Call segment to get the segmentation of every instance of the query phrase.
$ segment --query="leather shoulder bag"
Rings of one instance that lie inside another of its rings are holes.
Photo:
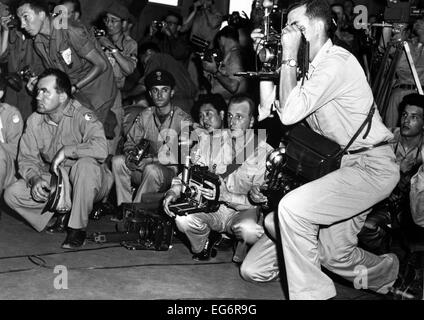
[[[363,139],[367,137],[371,128],[372,121],[375,111],[375,105],[374,103],[367,117],[361,126],[343,150],[339,144],[324,136],[317,133],[308,127],[301,123],[297,124],[287,133],[285,138],[286,144],[286,168],[306,182],[312,181],[322,177],[333,171],[339,169],[341,165],[341,159],[345,153],[357,138],[368,123],[368,127]]]

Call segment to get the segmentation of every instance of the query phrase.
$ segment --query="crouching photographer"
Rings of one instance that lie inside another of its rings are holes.
[[[265,143],[265,136],[257,137],[251,128],[254,122],[253,112],[255,107],[253,101],[245,95],[233,97],[230,102],[228,114],[229,131],[221,131],[221,137],[213,133],[212,143],[206,139],[199,142],[200,157],[196,162],[208,167],[218,175],[220,183],[219,187],[208,181],[198,188],[202,197],[208,200],[217,200],[220,204],[214,212],[200,212],[187,215],[176,214],[171,203],[175,202],[181,197],[184,178],[174,179],[173,183],[164,200],[164,209],[167,214],[175,219],[178,229],[186,235],[190,242],[194,260],[199,261],[209,260],[211,256],[217,255],[214,247],[222,238],[221,233],[233,234],[245,244],[252,244],[263,235],[263,228],[258,225],[258,208],[250,203],[247,194],[254,185],[260,185],[264,182],[265,164],[265,155],[271,151],[271,147]],[[201,120],[201,124],[206,128],[210,128],[210,124],[214,124],[214,129],[220,129],[219,121]],[[210,109],[206,111],[213,115],[214,120],[219,118],[219,111]],[[210,103],[201,106],[200,113],[211,107]],[[242,258],[233,257],[234,262],[241,262]],[[208,152],[203,152],[209,145],[213,149]],[[205,154],[217,154],[213,157],[205,156]],[[221,168],[224,163],[225,167]]]

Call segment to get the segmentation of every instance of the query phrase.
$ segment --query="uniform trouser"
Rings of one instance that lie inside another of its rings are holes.
[[[149,164],[144,167],[143,171],[136,170],[134,171],[129,170],[125,164],[125,155],[114,156],[112,160],[112,170],[115,182],[117,197],[117,203],[119,207],[122,203],[137,202],[141,202],[141,198],[143,194],[149,193],[164,192],[170,188],[172,180],[175,175],[175,171],[171,167],[166,167],[158,163]],[[139,186],[134,199],[132,199],[132,185]]]
[[[114,139],[108,140],[108,144],[109,154],[114,155],[116,155],[117,148],[120,140],[121,140],[123,127],[124,111],[122,104],[122,96],[120,91],[119,91],[115,101],[111,109],[111,111],[115,114],[117,122],[117,124],[114,131],[115,135]]]
[[[10,153],[9,153],[0,145],[0,197],[3,193],[3,192],[6,188],[17,180],[15,176],[16,175],[15,166],[15,162]]]
[[[176,220],[176,224],[179,230],[185,234],[190,241],[191,247],[193,253],[198,253],[203,250],[211,230],[217,231],[218,233],[226,232],[233,235],[232,227],[238,223],[242,229],[246,225],[251,225],[252,220],[255,224],[258,220],[258,210],[255,208],[238,212],[239,211],[229,210],[228,208],[221,206],[217,212],[209,213],[197,213],[186,216],[177,216]],[[251,238],[248,234],[249,229],[242,233],[247,238]]]
[[[357,247],[357,237],[372,206],[389,196],[399,180],[399,167],[395,163],[395,156],[389,146],[377,148],[357,155],[344,156],[340,169],[320,179],[302,186],[290,193],[281,200],[278,209],[279,224],[289,287],[290,299],[328,299],[336,295],[333,281],[321,271],[321,265],[335,273],[363,288],[379,291],[396,280],[399,266],[399,260],[392,254],[377,256]],[[268,281],[276,279],[278,272],[276,250],[273,241],[265,236],[253,246],[240,269],[244,279],[255,281]]]
[[[94,203],[103,199],[110,190],[113,180],[111,173],[104,165],[100,165],[95,159],[89,158],[82,158],[75,163],[70,169],[69,176],[72,187],[72,208],[68,225],[71,229],[82,229],[87,227],[88,223],[88,217],[93,207]],[[21,179],[7,189],[4,197],[6,203],[26,220],[39,232],[43,231],[54,214],[51,212],[42,213],[46,203],[39,203],[34,201],[31,195],[31,190],[25,181]],[[48,172],[42,176],[46,181],[50,181],[51,176]]]

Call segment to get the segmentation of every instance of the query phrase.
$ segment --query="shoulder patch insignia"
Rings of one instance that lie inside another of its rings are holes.
[[[12,120],[12,121],[14,124],[18,124],[20,121],[20,119],[18,115],[13,115]]]
[[[94,117],[93,114],[88,112],[89,113],[85,113],[84,116],[85,120],[88,121],[92,121]]]

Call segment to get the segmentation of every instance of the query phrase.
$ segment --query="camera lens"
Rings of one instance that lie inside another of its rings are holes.
[[[259,51],[258,56],[261,62],[264,63],[268,63],[272,61],[272,60],[276,58],[276,55],[273,49],[271,48],[264,48]]]

